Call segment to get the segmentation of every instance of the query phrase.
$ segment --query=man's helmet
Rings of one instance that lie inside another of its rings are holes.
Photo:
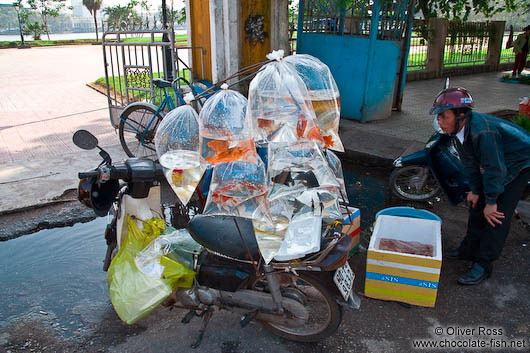
[[[107,215],[119,191],[119,183],[117,180],[113,180],[103,183],[97,183],[96,178],[85,178],[80,180],[78,187],[78,197],[79,201],[88,207],[93,209],[97,216],[101,217]]]
[[[455,87],[453,88],[448,88],[441,91],[437,96],[434,101],[433,106],[430,111],[430,115],[437,115],[449,109],[466,108],[473,109],[473,99],[469,92],[465,88],[459,87]]]

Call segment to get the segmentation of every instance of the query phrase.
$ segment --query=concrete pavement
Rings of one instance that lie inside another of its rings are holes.
[[[116,161],[125,157],[119,145],[117,134],[110,124],[106,97],[85,85],[104,75],[102,52],[101,46],[34,47],[29,50],[6,49],[0,51],[0,142],[0,214],[49,202],[77,186],[77,172],[94,167],[101,160],[95,151],[83,151],[74,146],[71,140],[73,132],[81,128],[91,131],[98,137],[101,146],[107,148]],[[372,157],[378,161],[388,163],[406,150],[420,146],[432,133],[432,119],[427,114],[435,95],[439,92],[443,84],[443,79],[410,82],[406,85],[402,112],[395,112],[390,119],[363,124],[347,120],[341,121],[341,135],[349,157]],[[517,110],[519,97],[530,96],[530,86],[502,83],[497,80],[503,75],[499,72],[452,78],[451,86],[463,86],[469,89],[474,97],[477,111],[489,112],[507,109]]]

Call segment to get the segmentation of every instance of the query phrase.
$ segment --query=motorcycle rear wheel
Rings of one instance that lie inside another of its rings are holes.
[[[333,297],[329,290],[316,277],[300,272],[298,277],[291,273],[278,273],[282,296],[298,301],[304,305],[309,311],[309,317],[306,323],[301,327],[293,328],[267,322],[263,322],[265,328],[277,335],[287,339],[299,342],[317,342],[333,334],[338,328],[341,322],[342,316],[342,312],[340,307]],[[250,287],[254,290],[268,292],[267,282],[265,277],[259,277],[254,280]]]
[[[413,165],[411,166],[407,166],[393,170],[390,176],[390,186],[393,193],[402,199],[414,201],[422,201],[427,200],[436,196],[440,193],[441,189],[439,184],[429,168],[424,166]]]

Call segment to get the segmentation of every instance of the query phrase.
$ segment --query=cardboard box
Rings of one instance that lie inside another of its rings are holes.
[[[368,250],[367,258],[365,288],[365,295],[372,298],[396,301],[427,307],[435,307],[442,260],[441,235],[441,223],[438,221],[414,218],[380,215],[377,219]],[[387,238],[405,241],[414,241],[425,244],[433,246],[433,257],[382,250],[378,247],[382,238]]]
[[[360,242],[360,210],[352,207],[348,207],[348,212],[343,208],[343,222],[344,224],[342,229],[342,233],[348,234],[354,238],[354,244],[353,248],[349,251],[349,256],[351,256],[358,250]]]

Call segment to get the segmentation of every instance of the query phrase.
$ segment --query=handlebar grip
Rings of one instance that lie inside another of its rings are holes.
[[[98,177],[99,175],[99,174],[98,170],[92,170],[94,171],[84,172],[79,172],[78,174],[78,178],[81,179],[94,177]]]

